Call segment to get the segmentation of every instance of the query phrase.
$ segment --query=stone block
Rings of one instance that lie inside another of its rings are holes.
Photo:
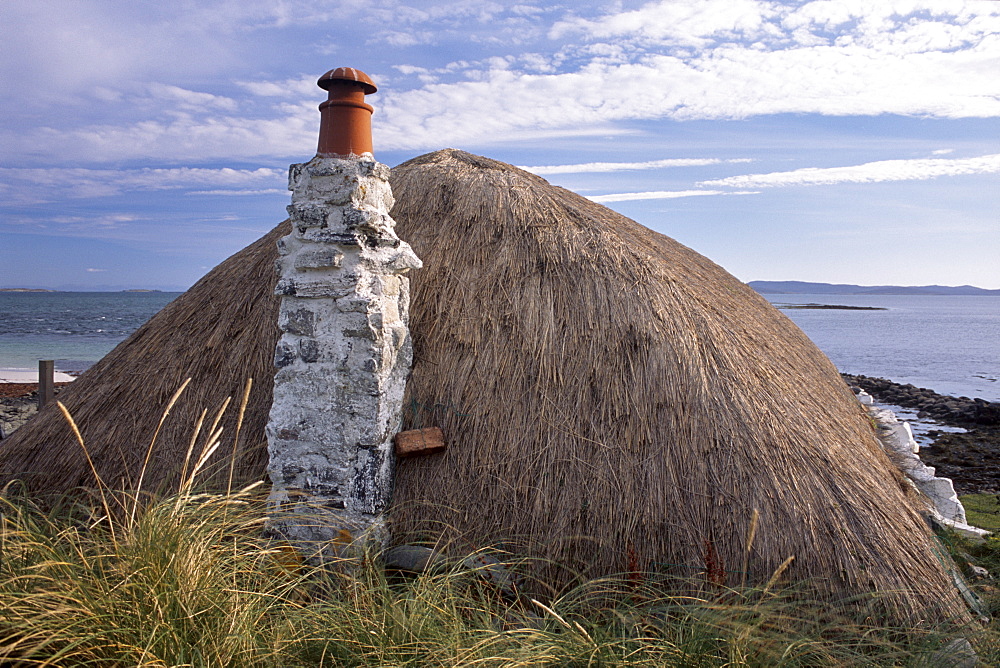
[[[359,187],[357,176],[333,173],[335,174],[312,174],[306,184],[306,190],[304,196],[312,200],[317,200],[328,206],[341,206],[350,202],[354,193]]]
[[[289,253],[288,242],[288,236],[279,238],[276,244],[278,253],[281,256],[287,255]]]
[[[295,256],[293,262],[294,269],[305,270],[314,269],[337,268],[341,267],[344,257],[344,253],[335,248],[329,248],[325,247],[316,249],[302,249]]]
[[[358,452],[357,462],[353,474],[351,493],[348,499],[348,507],[360,512],[375,514],[383,511],[391,498],[392,476],[394,468],[394,461],[387,447],[377,447]]]
[[[299,187],[305,167],[305,163],[296,163],[289,166],[288,183],[288,190],[292,191],[296,191]]]
[[[370,298],[356,294],[351,294],[337,300],[337,307],[341,313],[367,313],[372,301]]]
[[[362,252],[362,257],[365,267],[371,271],[375,271],[381,274],[387,273],[392,274],[403,274],[412,269],[418,269],[422,267],[422,262],[415,254],[409,245],[401,241],[395,245],[367,246]]]
[[[391,218],[386,214],[381,214],[380,212],[356,207],[345,207],[342,211],[342,225],[344,231],[349,231],[358,230],[365,234],[370,234],[374,231],[381,231],[385,228],[391,229]],[[389,226],[384,222],[387,217],[389,221]],[[390,235],[395,237],[394,231]]]
[[[314,339],[304,338],[299,341],[299,357],[303,362],[310,363],[317,362],[320,357],[320,343]]]
[[[290,296],[295,295],[295,280],[292,278],[281,278],[276,284],[274,294],[278,296]]]
[[[296,347],[285,341],[281,341],[277,344],[274,359],[274,365],[279,369],[289,366],[297,360]]]
[[[280,279],[276,287],[277,295],[307,299],[318,298],[324,298],[337,299],[350,294],[353,287],[350,282],[340,277],[331,277],[315,274],[318,272],[309,272],[313,275],[301,274],[294,279],[288,278]]]
[[[344,248],[353,247],[362,247],[363,241],[358,234],[352,231],[348,232],[313,228],[315,229],[308,229],[301,235],[304,240],[321,243],[335,244]]]
[[[371,157],[363,157],[358,160],[356,168],[359,175],[364,176],[369,176],[374,174],[380,164]],[[385,172],[384,178],[388,179],[388,172]]]
[[[296,229],[301,233],[310,228],[319,228],[326,227],[328,210],[320,204],[310,201],[306,201],[293,204],[285,207]]]
[[[284,332],[304,336],[313,336],[315,331],[315,315],[313,311],[304,307],[285,309],[281,310],[279,314],[279,329]]]
[[[387,275],[379,276],[377,287],[377,294],[393,297],[398,296],[400,291],[400,277],[391,274]]]
[[[362,168],[358,163],[361,161],[356,158],[352,159],[347,158],[325,157],[321,157],[317,156],[305,164],[307,175],[311,178],[327,176],[353,176],[359,173],[368,173],[368,167]]]

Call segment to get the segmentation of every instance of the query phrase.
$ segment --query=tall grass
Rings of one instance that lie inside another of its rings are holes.
[[[23,497],[4,500],[0,548],[0,658],[25,665],[264,666],[792,666],[918,665],[954,636],[885,628],[857,613],[857,601],[838,606],[812,600],[802,588],[772,590],[708,588],[688,595],[669,595],[680,585],[649,578],[637,585],[636,575],[587,583],[550,601],[507,598],[465,561],[412,577],[388,576],[375,559],[366,558],[323,568],[304,564],[286,544],[262,537],[267,508],[258,488],[227,494],[189,494],[140,505],[134,519],[111,531],[101,503],[67,505],[55,513],[42,510]]]
[[[43,665],[261,665],[259,659],[267,655],[284,622],[275,601],[287,599],[288,581],[274,575],[273,549],[260,539],[263,516],[247,491],[227,496],[189,495],[180,502],[172,498],[146,506],[131,522],[112,531],[110,519],[99,512],[103,507],[72,506],[56,516],[43,512],[25,499],[5,500],[0,549],[0,657],[35,661]]]
[[[804,586],[729,589],[704,582],[665,581],[662,575],[634,573],[587,583],[546,601],[520,597],[497,589],[469,559],[445,562],[420,575],[387,574],[375,554],[317,567],[304,562],[290,546],[266,535],[267,501],[260,485],[221,494],[198,492],[194,477],[221,436],[211,423],[203,440],[193,436],[189,472],[174,495],[154,499],[137,488],[127,493],[101,487],[93,494],[43,508],[13,488],[5,490],[0,507],[0,664],[32,666],[477,666],[780,666],[929,665],[931,654],[954,638],[954,632],[886,628],[864,614],[862,601],[847,601],[837,605],[813,598]],[[997,660],[987,634],[975,638],[985,661]]]

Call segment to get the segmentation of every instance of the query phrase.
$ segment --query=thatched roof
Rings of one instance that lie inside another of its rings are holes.
[[[689,576],[713,562],[731,584],[746,562],[752,582],[764,581],[791,555],[790,578],[820,578],[831,591],[899,591],[920,584],[919,603],[900,597],[899,605],[919,607],[953,598],[953,591],[932,551],[927,526],[913,508],[907,486],[878,445],[869,419],[833,365],[795,325],[753,290],[698,253],[611,210],[504,163],[455,151],[439,151],[397,166],[392,177],[400,236],[410,241],[426,267],[410,277],[415,363],[407,391],[411,406],[405,426],[442,426],[450,445],[445,454],[399,462],[393,524],[397,534],[445,535],[475,546],[505,540],[529,544],[534,555],[591,575],[653,567]],[[755,510],[760,517],[749,559],[745,552]]]
[[[643,568],[693,575],[708,568],[712,579],[752,582],[763,582],[790,556],[789,578],[813,578],[830,593],[883,592],[903,619],[923,617],[936,605],[950,606],[955,596],[905,483],[878,446],[872,425],[831,363],[789,320],[748,287],[701,255],[598,204],[506,164],[447,149],[406,162],[392,171],[397,230],[424,261],[424,269],[411,273],[411,324],[415,361],[407,392],[406,427],[441,426],[450,444],[445,454],[400,461],[392,513],[395,537],[435,537],[463,548],[502,543],[557,565],[546,574],[556,585],[567,582],[567,568],[591,576]],[[180,467],[191,426],[203,406],[212,411],[253,375],[256,384],[237,462],[243,478],[264,475],[263,431],[270,395],[276,312],[271,265],[280,228],[225,262],[74,383],[61,397],[77,418],[104,477],[113,483],[134,478],[162,406],[185,377],[194,376],[192,387],[175,408],[151,473],[153,484],[164,484]],[[56,490],[93,481],[60,416],[48,409],[1,446],[3,478],[31,470],[35,486]]]

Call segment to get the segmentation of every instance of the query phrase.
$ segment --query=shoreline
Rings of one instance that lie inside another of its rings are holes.
[[[9,384],[38,384],[39,374],[38,369],[29,369],[5,367],[0,367],[0,387]],[[55,383],[65,383],[74,380],[75,376],[70,373],[56,370],[53,375]]]
[[[926,388],[920,388],[913,385],[896,383],[887,379],[859,375],[841,374],[848,384],[863,389],[879,402],[917,410],[918,417],[930,419],[945,426],[962,428],[967,431],[960,433],[937,430],[928,431],[928,435],[932,440],[931,444],[921,448],[919,455],[925,465],[935,467],[937,476],[952,479],[957,494],[1000,493],[1000,402],[942,395]]]

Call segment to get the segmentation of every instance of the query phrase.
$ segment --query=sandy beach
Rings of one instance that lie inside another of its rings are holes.
[[[18,369],[8,368],[0,368],[0,384],[9,384],[7,383],[19,384],[28,383],[37,385],[38,381],[38,374],[37,370]],[[53,374],[55,382],[69,382],[75,379],[73,375],[57,371]]]

